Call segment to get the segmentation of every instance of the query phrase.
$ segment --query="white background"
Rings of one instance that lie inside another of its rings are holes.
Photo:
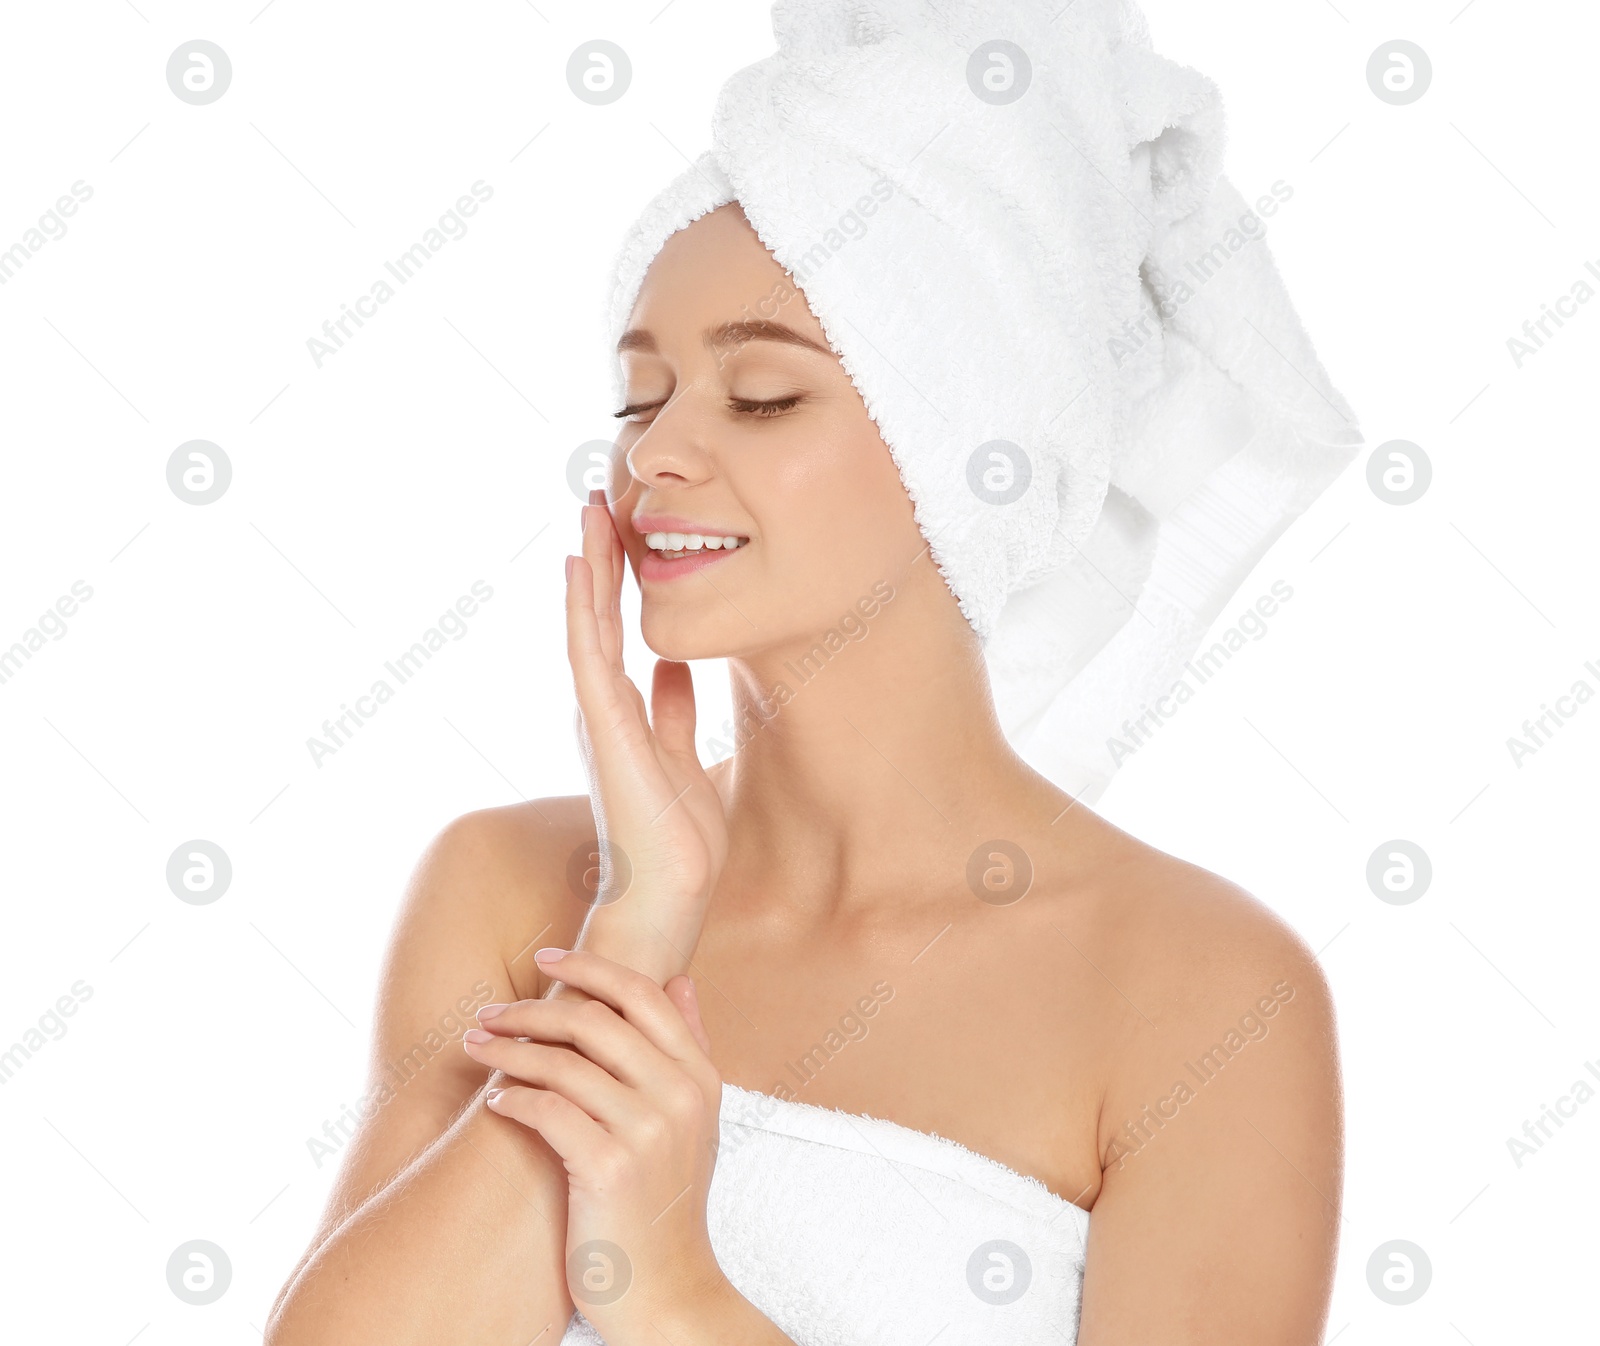
[[[377,966],[406,873],[436,829],[471,808],[581,789],[559,615],[563,556],[575,546],[578,505],[564,471],[575,446],[613,433],[599,304],[613,248],[643,202],[705,144],[717,86],[772,46],[767,6],[751,2],[334,6],[101,1],[8,7],[0,56],[0,250],[17,242],[76,180],[94,195],[0,290],[4,465],[0,647],[17,639],[78,580],[94,595],[0,691],[0,804],[6,856],[0,1051],[81,981],[93,994],[0,1089],[7,1337],[80,1343],[249,1342],[311,1230],[335,1168],[310,1159],[305,1142],[360,1093]],[[1281,578],[1295,597],[1126,768],[1097,807],[1118,826],[1238,881],[1275,907],[1319,951],[1338,998],[1348,1096],[1348,1183],[1330,1341],[1493,1345],[1591,1333],[1598,1097],[1518,1168],[1506,1143],[1597,1062],[1595,701],[1519,767],[1506,739],[1581,678],[1600,691],[1594,385],[1600,303],[1589,303],[1519,370],[1505,343],[1600,261],[1600,204],[1591,170],[1599,24],[1590,5],[1151,0],[1157,48],[1215,77],[1228,99],[1231,176],[1248,200],[1284,178],[1295,196],[1270,225],[1270,243],[1322,358],[1375,445],[1398,437],[1424,447],[1435,477],[1415,505],[1380,502],[1358,461],[1282,539],[1239,592],[1238,610]],[[317,767],[305,742],[477,580],[494,598],[347,746]],[[458,238],[319,369],[305,344],[479,179],[494,192]],[[619,103],[592,108],[568,92],[568,54],[599,36],[631,54],[635,81]],[[1390,107],[1366,86],[1368,55],[1395,37],[1421,44],[1435,67],[1426,97]],[[168,1254],[199,1237],[227,1251],[234,1282],[210,1307],[180,1303],[165,1283]],[[191,107],[167,89],[167,56],[195,37],[227,50],[234,78],[219,102]],[[174,447],[197,437],[225,448],[234,480],[214,505],[181,503],[164,477]],[[214,905],[180,903],[164,879],[169,855],[196,837],[226,850],[234,879]],[[1396,837],[1422,846],[1435,874],[1420,901],[1389,906],[1366,885],[1367,857]],[[1391,1238],[1420,1245],[1434,1277],[1420,1301],[1396,1308],[1368,1288],[1368,1257]],[[704,730],[728,714],[721,667],[697,667]]]

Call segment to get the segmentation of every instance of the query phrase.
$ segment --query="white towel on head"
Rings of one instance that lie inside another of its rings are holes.
[[[711,147],[652,200],[625,238],[609,282],[609,337],[613,352],[649,264],[670,234],[732,199],[799,286],[892,453],[934,560],[982,642],[999,712],[1011,742],[1031,764],[1088,802],[1098,797],[1121,759],[1111,740],[1174,686],[1201,637],[1268,546],[1352,458],[1362,440],[1350,410],[1320,365],[1260,234],[1277,198],[1247,204],[1221,172],[1225,121],[1211,81],[1153,52],[1142,14],[1129,0],[1079,0],[1063,10],[1031,0],[778,0],[772,11],[778,52],[733,74],[716,101]]]

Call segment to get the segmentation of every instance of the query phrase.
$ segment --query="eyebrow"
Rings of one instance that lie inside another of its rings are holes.
[[[797,346],[834,358],[836,353],[829,347],[816,341],[798,330],[785,324],[768,320],[748,320],[722,323],[706,329],[702,335],[707,348],[715,351],[725,347],[761,340]],[[654,333],[642,328],[632,328],[624,333],[617,345],[618,354],[630,350],[653,354],[660,353]]]

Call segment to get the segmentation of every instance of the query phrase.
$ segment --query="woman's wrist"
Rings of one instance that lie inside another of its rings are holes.
[[[658,921],[641,909],[609,904],[592,909],[572,947],[598,954],[640,972],[662,985],[674,976],[687,971],[699,934],[697,920],[693,930],[677,929],[664,917]],[[574,991],[572,995],[587,998]]]
[[[733,1286],[719,1268],[714,1278],[652,1318],[652,1328],[674,1341],[693,1342],[698,1346],[795,1346],[792,1340]]]

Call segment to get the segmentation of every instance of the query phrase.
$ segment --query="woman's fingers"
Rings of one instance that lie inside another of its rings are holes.
[[[479,1011],[480,1026],[498,1036],[528,1036],[542,1041],[569,1043],[626,1084],[647,1089],[669,1070],[668,1060],[695,1071],[710,1067],[709,1043],[701,1044],[678,1007],[652,978],[597,954],[576,949],[557,960],[539,959],[541,970],[601,1002],[600,1008],[585,1000],[558,998],[522,1001],[503,1007],[486,1007]]]
[[[587,557],[569,557],[566,596],[566,615],[568,654],[578,705],[589,738],[597,747],[605,732],[637,735],[643,729],[642,712],[622,692],[628,681],[614,673],[604,652],[594,606],[595,578]]]
[[[626,564],[626,554],[604,491],[598,488],[590,491],[588,505],[583,512],[582,551],[594,574],[593,601],[600,633],[602,651],[615,672],[620,675],[625,671],[622,659],[624,631],[620,599]]]
[[[621,608],[620,598],[627,567],[626,554],[618,528],[603,490],[597,490],[591,494],[591,498],[604,513],[612,560],[612,585],[609,596],[616,640],[615,652],[616,666],[619,671],[623,669],[624,625]]]
[[[603,1127],[574,1103],[551,1091],[521,1085],[506,1085],[490,1090],[484,1098],[490,1109],[539,1133],[556,1153],[570,1166],[598,1156],[604,1150],[617,1145]]]
[[[699,761],[694,742],[696,711],[691,671],[687,663],[658,658],[653,671],[650,718],[657,741],[670,753],[698,765]]]
[[[585,505],[582,555],[567,558],[566,609],[569,662],[572,668],[582,736],[586,747],[603,752],[616,744],[636,763],[650,733],[644,698],[623,669],[621,657],[620,563],[621,545],[606,505]]]
[[[709,1056],[711,1045],[709,1035],[703,1024],[697,997],[697,989],[691,978],[683,973],[668,979],[662,990],[679,1011],[701,1049]]]
[[[654,979],[614,961],[585,950],[540,949],[534,955],[541,970],[610,1007],[664,1055],[691,1073],[703,1070],[716,1075],[709,1059],[709,1042],[702,1046],[677,1006]]]
[[[581,541],[583,554],[593,573],[593,602],[601,652],[613,672],[622,673],[619,639],[620,630],[614,598],[615,580],[615,561],[609,533],[614,532],[608,511],[603,503],[597,503],[596,496],[603,498],[603,492],[591,491],[588,503],[582,511]]]
[[[576,683],[580,679],[592,681],[597,662],[604,660],[593,610],[594,574],[585,556],[568,555],[566,562],[565,608],[569,662],[572,666]]]
[[[627,1087],[647,1091],[657,1086],[672,1068],[668,1058],[649,1038],[604,1004],[572,998],[545,998],[480,1010],[480,1029],[505,1040],[525,1039],[555,1047],[569,1047]],[[499,1010],[491,1018],[484,1015],[491,1008]]]
[[[557,1092],[610,1129],[631,1123],[639,1115],[638,1095],[594,1061],[567,1047],[500,1037],[483,1029],[468,1029],[462,1044],[470,1057],[522,1083]]]

